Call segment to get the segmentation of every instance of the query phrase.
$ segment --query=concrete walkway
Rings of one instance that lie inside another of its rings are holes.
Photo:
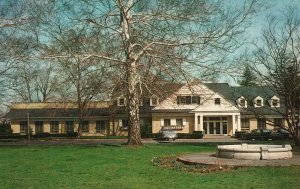
[[[294,153],[293,152],[293,157],[289,159],[271,160],[243,160],[233,159],[219,158],[215,156],[211,153],[203,153],[187,154],[183,155],[178,158],[181,161],[185,163],[194,164],[218,165],[223,166],[221,165],[236,166],[285,166],[300,165],[300,155],[298,152]]]

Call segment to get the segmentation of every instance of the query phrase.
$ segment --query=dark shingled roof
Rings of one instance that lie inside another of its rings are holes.
[[[278,96],[272,89],[266,86],[236,86],[232,87],[227,83],[206,83],[204,84],[212,90],[220,94],[230,101],[234,104],[237,105],[237,100],[242,96],[246,99],[248,103],[246,109],[242,109],[242,114],[247,115],[259,114],[260,115],[276,115],[284,112],[285,110],[284,105],[280,104],[280,108],[270,107],[268,100],[275,96],[279,97]],[[254,108],[253,101],[258,95],[264,99],[264,107]]]

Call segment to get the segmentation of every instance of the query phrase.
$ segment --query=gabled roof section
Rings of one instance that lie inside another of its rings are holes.
[[[235,104],[230,101],[227,100],[222,94],[212,90],[209,88],[204,84],[200,82],[191,82],[193,83],[188,83],[183,86],[164,100],[164,101],[152,110],[155,112],[160,111],[164,111],[168,110],[171,111],[175,110],[198,111],[238,111],[238,109]],[[186,96],[184,95],[199,96],[200,96],[200,104],[178,104],[176,98],[179,96]],[[214,102],[215,98],[221,98],[221,105],[215,105]]]
[[[270,115],[279,114],[280,112],[284,112],[284,110],[283,106],[280,106],[280,108],[272,109],[269,105],[265,105],[261,107],[257,108],[254,108],[253,101],[257,96],[261,97],[266,101],[270,99],[274,96],[278,96],[275,91],[270,88],[267,86],[229,86],[229,84],[225,83],[205,83],[205,85],[209,87],[211,89],[221,94],[227,99],[234,103],[242,96],[248,101],[247,107],[243,111],[242,109],[243,114],[255,114],[258,112],[265,115]]]

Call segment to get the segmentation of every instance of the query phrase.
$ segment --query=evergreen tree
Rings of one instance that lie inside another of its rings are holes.
[[[239,82],[240,85],[243,86],[253,86],[257,85],[256,83],[257,79],[253,72],[251,70],[249,66],[246,66],[244,70],[242,78]]]

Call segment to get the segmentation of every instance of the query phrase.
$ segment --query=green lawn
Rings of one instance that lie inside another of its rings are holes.
[[[43,146],[21,147],[0,147],[0,188],[104,188],[136,188],[140,189],[147,188],[210,188],[214,189],[219,188],[231,188],[246,189],[253,188],[257,189],[266,188],[270,189],[281,188],[291,189],[300,188],[300,166],[280,167],[245,168],[234,170],[230,172],[223,172],[204,174],[188,173],[169,170],[156,167],[151,164],[152,157],[174,154],[194,152],[210,152],[215,151],[216,146],[213,144],[171,144],[149,144],[136,148],[129,148],[122,146],[107,146],[102,145],[92,146]]]

